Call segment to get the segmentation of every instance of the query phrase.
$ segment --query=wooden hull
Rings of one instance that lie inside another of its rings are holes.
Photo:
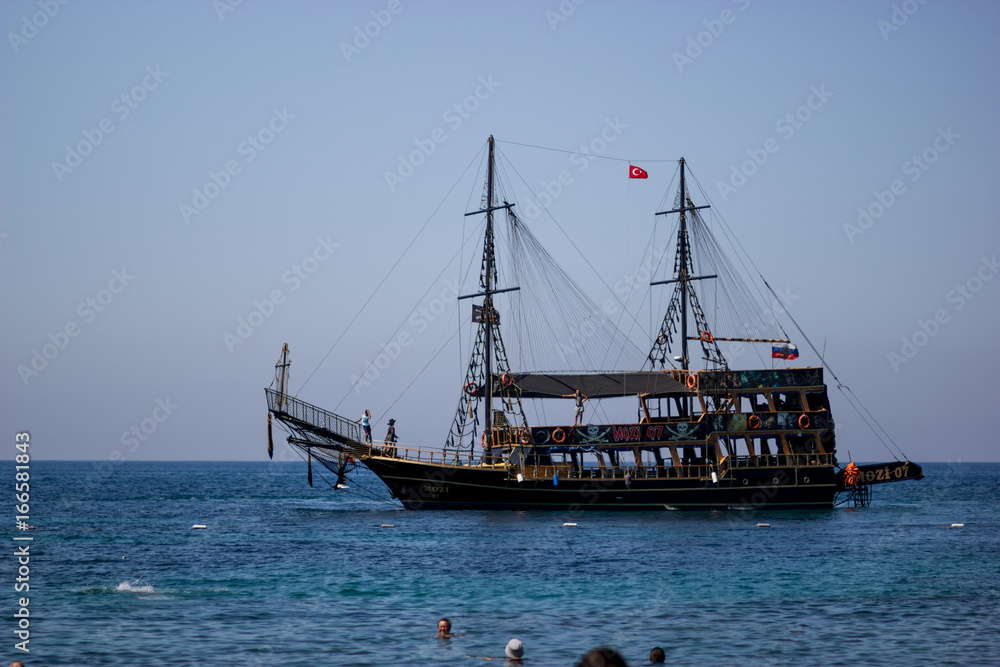
[[[740,468],[729,472],[716,483],[709,478],[645,477],[631,479],[628,488],[623,477],[589,478],[527,479],[520,483],[502,466],[458,466],[424,463],[374,456],[362,460],[389,488],[407,509],[540,510],[570,511],[739,510],[825,509],[832,508],[837,489],[834,469],[830,466]]]

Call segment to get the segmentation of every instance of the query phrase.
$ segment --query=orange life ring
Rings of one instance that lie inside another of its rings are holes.
[[[512,379],[509,373],[504,373],[501,377],[501,381],[504,387],[509,387],[512,383]]]
[[[481,436],[481,440],[480,444],[481,448],[485,449],[485,437],[486,433],[484,432]]]
[[[701,340],[707,343],[710,343],[714,341],[714,338],[710,331],[702,331],[701,334]]]
[[[658,346],[662,346],[667,343],[668,338],[666,334],[662,333],[657,337],[656,342]]]
[[[465,385],[464,389],[467,394],[471,396],[476,394],[478,390],[478,385],[474,382],[470,382]]]
[[[525,445],[529,444],[531,438],[529,432],[523,429],[519,437],[521,444]]]
[[[748,426],[752,429],[757,429],[761,426],[761,421],[759,416],[753,413],[748,419]]]
[[[558,427],[552,434],[552,439],[557,443],[561,443],[565,442],[566,434],[564,430]]]
[[[688,389],[694,389],[697,384],[697,376],[693,373],[688,375],[686,382]]]
[[[807,414],[803,413],[798,419],[798,424],[800,428],[804,429],[809,428],[810,424],[810,419]]]

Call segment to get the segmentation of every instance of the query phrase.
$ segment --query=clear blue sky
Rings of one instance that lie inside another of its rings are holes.
[[[675,165],[659,161],[683,158],[775,289],[793,294],[792,313],[909,456],[915,460],[997,461],[1000,298],[998,204],[1000,6],[993,2],[556,2],[240,2],[17,2],[0,4],[2,96],[2,425],[7,438],[29,429],[38,459],[261,459],[266,456],[264,389],[284,341],[293,349],[293,388],[299,388],[428,218],[425,231],[299,396],[356,418],[367,406],[380,420],[394,415],[402,440],[432,447],[442,444],[457,401],[464,365],[454,344],[412,382],[457,328],[447,280],[459,278],[457,264],[436,279],[458,247],[478,164],[460,178],[487,138],[572,150],[592,143],[612,123],[617,129],[603,156],[635,160],[651,177],[629,182],[623,161],[595,160],[582,171],[569,155],[500,143],[504,155],[536,192],[566,169],[573,178],[549,209],[602,275],[596,276],[545,216],[533,223],[537,235],[598,302],[607,297],[605,288],[636,272]],[[441,315],[403,325],[413,341],[358,395],[350,385],[414,307],[444,297]],[[842,459],[882,460],[888,455],[832,388]],[[401,181],[386,182],[403,157],[435,140],[433,153]],[[264,312],[247,340],[233,345],[239,318],[248,318],[258,302]],[[747,159],[768,157],[745,181],[730,179]],[[45,368],[26,374],[48,344]],[[859,206],[876,214],[858,226]],[[648,302],[633,304],[648,324]],[[805,364],[818,360],[800,344]],[[280,304],[263,304],[278,289]],[[122,437],[135,426],[143,437]]]

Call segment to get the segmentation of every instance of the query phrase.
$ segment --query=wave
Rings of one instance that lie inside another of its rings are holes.
[[[171,595],[192,596],[201,596],[206,594],[229,593],[231,589],[224,587],[176,590],[170,589],[155,589],[153,585],[142,583],[141,579],[130,581],[124,581],[113,587],[103,586],[93,586],[80,589],[69,589],[72,593],[94,594],[123,593]]]
[[[145,594],[154,593],[155,591],[153,586],[148,584],[142,584],[140,578],[131,582],[126,581],[119,584],[114,590],[118,592],[141,593]]]

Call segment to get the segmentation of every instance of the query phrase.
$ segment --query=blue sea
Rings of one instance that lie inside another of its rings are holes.
[[[347,491],[334,491],[318,470],[311,490],[303,463],[31,462],[30,531],[9,530],[10,548],[30,543],[30,592],[14,593],[17,557],[4,558],[5,659],[22,659],[27,666],[110,665],[482,665],[484,657],[500,658],[510,637],[522,639],[528,666],[572,665],[588,650],[602,644],[617,648],[633,666],[647,664],[650,649],[659,645],[674,665],[1000,665],[1000,464],[924,464],[925,480],[875,486],[872,507],[779,513],[683,513],[409,512],[388,501],[376,478],[362,474]],[[30,596],[30,654],[15,650],[17,597]],[[444,641],[435,637],[437,619],[449,616],[457,636]],[[14,479],[13,462],[4,471]]]

